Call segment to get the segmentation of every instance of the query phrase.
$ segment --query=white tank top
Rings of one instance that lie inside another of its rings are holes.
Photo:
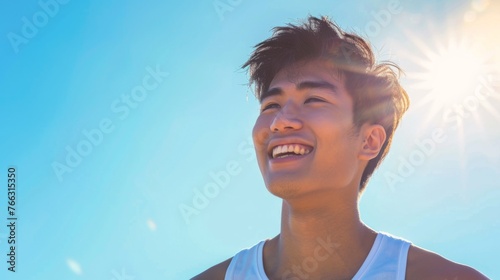
[[[378,232],[373,245],[367,257],[353,278],[353,280],[370,279],[385,279],[404,280],[406,271],[407,255],[411,242],[384,232]],[[263,240],[251,248],[242,250],[233,257],[225,275],[225,280],[269,280],[265,273],[263,265],[263,248],[266,240]]]

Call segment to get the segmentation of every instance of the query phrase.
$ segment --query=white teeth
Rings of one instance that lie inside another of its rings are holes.
[[[301,145],[295,144],[297,145],[283,145],[275,147],[272,152],[272,157],[274,158],[285,157],[290,155],[284,155],[282,154],[288,153],[292,153],[292,152],[298,155],[302,155],[307,154],[311,151],[305,147]]]
[[[282,152],[282,146],[278,146],[275,150],[275,154],[278,154]]]

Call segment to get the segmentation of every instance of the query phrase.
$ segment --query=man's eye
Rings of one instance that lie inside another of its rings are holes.
[[[322,99],[314,97],[312,97],[307,99],[306,99],[305,103],[314,102],[326,102]]]
[[[275,103],[271,103],[267,105],[260,111],[264,111],[271,108],[279,108],[279,104]]]

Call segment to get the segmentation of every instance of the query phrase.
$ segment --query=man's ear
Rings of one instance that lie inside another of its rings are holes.
[[[385,141],[386,137],[385,129],[380,124],[374,124],[370,125],[366,124],[362,131],[361,136],[361,149],[359,155],[359,159],[368,161],[376,157],[379,153]]]

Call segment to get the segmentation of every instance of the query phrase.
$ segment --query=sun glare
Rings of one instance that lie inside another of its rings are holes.
[[[481,62],[478,55],[461,46],[452,47],[439,54],[431,54],[431,59],[426,63],[425,67],[428,71],[426,80],[428,84],[428,88],[438,103],[445,105],[451,102],[460,101],[473,90],[481,73]]]
[[[476,141],[480,137],[486,142],[491,141],[483,136],[488,134],[488,127],[494,127],[500,120],[500,115],[496,108],[500,102],[500,94],[498,94],[498,78],[499,70],[496,66],[496,51],[486,39],[478,40],[478,34],[462,34],[461,40],[454,40],[458,37],[444,34],[437,35],[430,31],[426,42],[410,33],[409,38],[414,49],[408,49],[406,60],[413,61],[412,70],[407,72],[409,92],[412,102],[411,108],[418,111],[418,121],[414,126],[414,131],[424,131],[428,128],[440,128],[447,135],[453,135],[457,137],[455,151],[458,151],[460,166],[464,171],[467,160],[467,153],[466,148],[468,141]],[[483,30],[491,30],[489,26]]]
[[[417,100],[415,107],[420,108],[426,108],[426,118],[425,123],[440,117],[447,110],[459,106],[473,97],[481,83],[487,76],[491,70],[488,64],[488,57],[480,51],[480,46],[469,44],[464,40],[460,41],[450,41],[445,45],[436,44],[438,47],[432,49],[428,46],[422,50],[425,58],[416,60],[420,70],[409,75],[414,78],[414,86],[421,95]]]
[[[456,102],[461,102],[465,97],[473,92],[478,83],[480,76],[484,74],[485,60],[474,48],[463,43],[457,44],[450,43],[449,45],[436,51],[431,51],[425,54],[428,58],[424,61],[420,62],[420,66],[423,68],[421,73],[418,73],[418,86],[423,90],[427,91],[427,97],[431,99],[441,107],[445,107]]]

